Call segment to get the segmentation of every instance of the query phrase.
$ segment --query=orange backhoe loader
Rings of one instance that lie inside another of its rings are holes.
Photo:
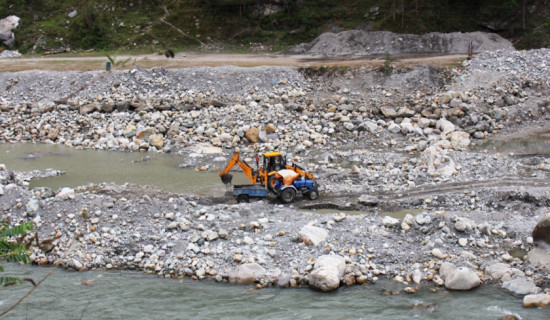
[[[244,160],[240,158],[240,153],[236,152],[220,175],[222,182],[226,184],[230,184],[232,180],[232,175],[228,172],[237,164],[246,176],[253,184],[261,186],[280,197],[282,201],[286,203],[293,202],[297,193],[300,192],[313,200],[317,199],[319,195],[318,187],[314,176],[310,173],[306,172],[300,167],[296,165],[287,165],[286,159],[281,152],[270,152],[264,153],[260,156],[256,155],[256,170]],[[262,192],[254,192],[250,190],[261,190],[257,186],[248,188],[245,186],[235,186],[234,193],[238,199],[245,200],[252,196],[260,197],[265,196]],[[284,170],[290,170],[297,173],[291,183],[278,173],[279,171],[284,174]],[[262,161],[262,166],[259,165]]]

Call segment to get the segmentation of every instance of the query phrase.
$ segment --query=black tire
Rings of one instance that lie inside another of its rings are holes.
[[[294,202],[294,201],[296,197],[296,191],[295,189],[291,187],[286,187],[288,188],[283,189],[280,194],[279,196],[282,202],[286,204]]]
[[[308,196],[310,200],[317,200],[319,197],[319,191],[317,189],[313,189],[308,192]]]
[[[241,194],[237,196],[237,202],[240,203],[249,203],[249,199],[250,200],[248,195],[244,194]]]
[[[279,195],[281,191],[280,189],[275,188],[275,184],[278,179],[274,173],[273,175],[269,176],[267,182],[267,186],[270,191],[277,195]]]

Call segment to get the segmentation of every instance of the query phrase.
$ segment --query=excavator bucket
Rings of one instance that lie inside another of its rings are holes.
[[[226,174],[221,175],[221,179],[224,184],[231,184],[233,176],[233,175],[228,173]]]

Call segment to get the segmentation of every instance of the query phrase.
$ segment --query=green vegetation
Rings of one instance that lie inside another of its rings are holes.
[[[286,48],[301,42],[310,41],[323,32],[359,28],[377,30],[387,30],[402,33],[450,32],[459,31],[466,32],[480,30],[497,32],[514,41],[519,48],[548,46],[550,42],[550,0],[438,0],[279,0],[43,0],[0,0],[0,18],[12,14],[21,17],[20,26],[16,31],[16,48],[23,53],[42,52],[67,46],[72,49],[117,50],[162,50],[164,45],[177,50],[202,47],[206,44],[214,44],[230,51],[250,48],[251,43],[262,43],[267,50]],[[75,10],[77,14],[71,18],[67,15]]]
[[[386,53],[384,63],[382,67],[382,72],[383,70],[384,74],[389,75],[392,73],[393,68],[392,63],[394,59],[393,58],[390,53]]]
[[[17,226],[10,226],[6,221],[0,222],[0,261],[25,263],[26,264],[30,263],[30,259],[28,253],[27,244],[25,243],[25,239],[29,232],[33,230],[34,224],[33,222],[24,223]],[[21,279],[16,277],[8,277],[0,276],[0,286],[4,286],[16,283],[22,283]],[[2,265],[0,265],[0,272],[4,271]]]

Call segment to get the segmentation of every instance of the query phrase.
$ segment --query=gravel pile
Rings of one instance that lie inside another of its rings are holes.
[[[473,53],[477,53],[502,49],[513,50],[514,48],[511,42],[496,34],[491,34],[480,32],[443,34],[435,32],[421,35],[407,34],[397,34],[386,31],[372,31],[353,30],[336,33],[324,33],[310,43],[301,44],[286,53],[293,54],[299,54],[316,55],[336,57],[341,56],[378,56],[389,54],[396,56],[422,54],[467,54],[471,41]]]

